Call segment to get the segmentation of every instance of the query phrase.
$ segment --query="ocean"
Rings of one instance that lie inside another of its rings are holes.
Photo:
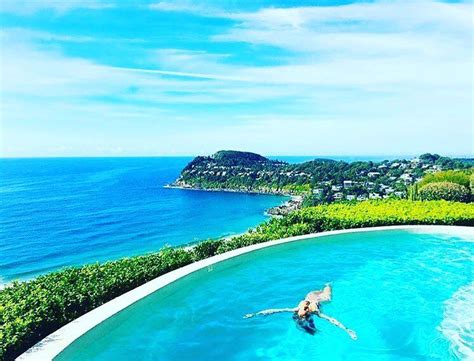
[[[158,157],[154,158],[56,158],[0,159],[0,285],[16,280],[23,280],[64,267],[104,261],[156,251],[166,245],[183,245],[205,239],[223,237],[244,232],[267,219],[264,211],[283,202],[286,198],[278,196],[184,190],[163,187],[176,179],[182,169],[193,157]],[[277,157],[292,163],[304,161],[316,157]]]
[[[222,237],[243,232],[267,219],[265,210],[284,201],[284,197],[276,196],[170,189],[162,187],[173,181],[192,157],[168,158],[72,158],[40,159],[0,159],[0,283],[6,283],[18,279],[22,280],[67,266],[106,261],[159,250],[165,245],[181,245],[204,239]]]

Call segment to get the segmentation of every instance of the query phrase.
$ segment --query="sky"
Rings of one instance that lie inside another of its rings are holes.
[[[0,0],[0,87],[0,157],[133,156],[207,155],[221,149],[247,150],[267,155],[399,155],[431,152],[447,155],[473,156],[474,152],[473,115],[473,2],[406,1],[239,1],[222,0],[216,1]]]

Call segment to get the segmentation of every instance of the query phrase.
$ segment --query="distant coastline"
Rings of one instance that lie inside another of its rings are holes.
[[[248,190],[241,189],[221,188],[204,188],[196,187],[188,185],[179,185],[175,183],[170,183],[162,187],[165,188],[178,189],[187,190],[202,191],[211,192],[220,192],[241,193],[246,194],[269,195],[275,195],[280,196],[293,197],[294,195],[285,192],[277,191],[270,191]]]
[[[179,185],[175,183],[164,185],[163,188],[174,189],[189,190],[194,191],[217,192],[240,193],[244,194],[267,195],[271,195],[289,197],[290,199],[286,200],[281,204],[270,208],[265,211],[265,215],[272,216],[283,216],[293,211],[301,208],[303,201],[303,197],[299,195],[294,195],[289,193],[276,191],[262,191],[254,190],[232,189],[226,188],[220,189],[218,188],[214,189],[202,188],[185,185]]]
[[[199,156],[195,158],[184,167],[180,175],[169,187],[210,191],[237,192],[252,194],[268,194],[292,197],[297,196],[284,204],[270,209],[267,213],[271,215],[284,215],[305,205],[314,205],[326,203],[391,198],[405,199],[410,196],[411,186],[421,180],[424,175],[445,170],[468,169],[474,165],[474,159],[454,159],[436,154],[425,153],[416,158],[408,159],[385,160],[381,162],[356,162],[352,163],[321,158],[295,164],[279,160],[270,159],[256,153],[230,150],[221,150],[209,156]]]

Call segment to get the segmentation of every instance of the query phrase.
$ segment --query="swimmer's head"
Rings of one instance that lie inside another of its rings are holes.
[[[298,310],[297,312],[298,316],[302,318],[309,314],[310,312],[310,302],[305,300],[303,301],[301,301],[298,306]]]

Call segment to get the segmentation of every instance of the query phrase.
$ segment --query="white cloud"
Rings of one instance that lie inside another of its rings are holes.
[[[194,2],[190,1],[161,1],[156,3],[152,3],[147,7],[152,10],[173,12],[194,13],[200,16],[209,17],[214,17],[227,18],[232,15],[228,12],[218,8],[207,5],[198,4]]]
[[[257,45],[276,47],[289,52],[280,65],[247,67],[235,65],[223,58],[214,55],[175,51],[159,58],[157,63],[167,68],[173,67],[173,71],[211,75],[232,74],[232,78],[263,84],[297,84],[319,86],[353,87],[367,89],[391,89],[399,92],[401,88],[452,87],[460,86],[466,90],[472,86],[472,71],[472,41],[473,31],[472,14],[473,8],[471,3],[449,4],[427,1],[412,2],[397,1],[391,2],[362,3],[339,6],[283,8],[268,8],[249,13],[227,12],[187,2],[173,3],[161,2],[152,6],[163,11],[179,11],[194,12],[200,15],[229,18],[237,22],[226,32],[213,36],[215,42],[239,42]]]
[[[160,1],[162,2],[153,3],[149,5],[149,8],[155,10],[163,11],[188,12],[197,12],[202,10],[202,8],[195,5],[193,5],[189,3],[185,4],[186,3]]]
[[[18,15],[30,15],[39,11],[53,11],[56,13],[62,14],[75,9],[87,9],[100,10],[114,7],[114,4],[105,1],[97,0],[2,0],[0,4],[0,12],[17,14]]]
[[[371,3],[357,3],[348,5],[283,8],[266,8],[253,13],[232,13],[227,16],[249,25],[269,28],[286,27],[302,27],[317,23],[329,26],[333,25],[354,28],[354,24],[357,27],[366,27],[370,25],[385,25],[389,23],[401,29],[409,29],[422,26],[433,25],[456,29],[462,28],[467,29],[472,28],[471,13],[472,3],[449,4],[432,1],[382,1]]]
[[[100,97],[111,96],[118,97],[125,101],[142,101],[160,103],[195,103],[236,103],[262,100],[289,95],[293,90],[285,90],[264,85],[252,84],[253,79],[248,79],[239,71],[240,67],[225,65],[218,63],[226,55],[215,55],[202,52],[185,51],[173,49],[163,49],[151,52],[150,57],[160,67],[156,69],[114,67],[98,64],[90,60],[65,56],[54,47],[36,46],[34,40],[48,38],[48,34],[31,32],[14,31],[5,30],[0,33],[3,49],[1,69],[1,90],[4,97],[38,97],[43,98]],[[251,85],[242,84],[250,81]]]
[[[445,4],[433,2],[406,2],[396,1],[335,6],[260,10],[252,13],[227,12],[186,3],[159,3],[152,6],[155,10],[195,12],[205,16],[223,17],[235,21],[229,29],[211,38],[214,48],[225,42],[254,45],[255,61],[253,66],[238,63],[228,45],[224,53],[169,48],[151,50],[145,58],[146,68],[121,68],[102,65],[92,60],[66,56],[49,42],[58,41],[93,41],[87,38],[12,29],[2,31],[2,62],[1,67],[2,117],[9,135],[14,134],[14,124],[46,123],[55,119],[93,130],[95,139],[116,133],[109,129],[95,128],[94,124],[110,123],[129,130],[141,144],[160,134],[160,144],[152,151],[165,154],[179,142],[184,145],[180,153],[193,153],[193,149],[208,150],[196,145],[196,138],[206,143],[210,152],[220,147],[242,147],[268,154],[280,153],[281,144],[295,153],[337,154],[339,149],[352,149],[359,153],[399,153],[400,142],[413,153],[426,151],[429,145],[439,144],[438,153],[469,153],[472,149],[472,99],[473,93],[471,4]],[[136,144],[117,135],[104,149],[138,149]],[[285,55],[270,64],[258,60],[268,47],[277,48]],[[63,134],[68,134],[74,150],[81,144],[63,128]],[[34,139],[26,138],[19,149],[26,149]],[[366,139],[367,135],[376,133],[375,140]],[[64,142],[59,140],[55,149],[60,149]],[[109,97],[117,101],[102,100]]]

